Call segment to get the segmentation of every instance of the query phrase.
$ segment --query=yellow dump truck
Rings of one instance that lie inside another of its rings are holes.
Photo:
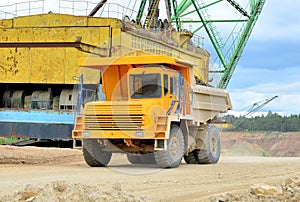
[[[105,96],[105,100],[89,102],[85,104],[83,111],[76,119],[72,137],[83,141],[83,153],[86,163],[91,166],[106,166],[109,162],[113,153],[126,153],[129,162],[136,164],[150,164],[154,163],[163,168],[172,168],[180,166],[183,156],[187,163],[196,164],[204,163],[209,164],[215,163],[219,160],[220,152],[220,133],[213,123],[220,123],[218,117],[219,113],[227,112],[232,107],[229,96],[226,90],[197,84],[193,70],[194,64],[168,56],[154,55],[145,55],[141,56],[129,56],[106,58],[89,58],[79,60],[79,67],[98,69],[101,75],[102,92]]]

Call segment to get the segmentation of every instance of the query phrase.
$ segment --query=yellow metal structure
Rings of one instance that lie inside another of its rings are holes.
[[[147,31],[136,28],[130,24],[114,18],[101,18],[60,14],[43,14],[39,15],[27,16],[8,19],[0,20],[0,43],[45,43],[45,47],[41,48],[25,47],[1,48],[0,57],[0,82],[13,83],[72,84],[76,82],[71,78],[82,73],[85,75],[85,82],[94,83],[99,80],[98,74],[95,78],[93,73],[80,69],[77,64],[78,58],[88,57],[89,54],[82,51],[98,55],[98,57],[120,57],[126,55],[168,55],[180,59],[184,59],[192,62],[196,64],[198,77],[203,81],[207,81],[208,73],[208,64],[209,54],[203,49],[197,49],[199,54],[195,55],[195,47],[188,47],[190,37],[184,33],[169,33],[172,40],[163,34],[159,34],[155,35]],[[97,52],[92,49],[84,50],[80,50],[73,48],[63,48],[47,46],[46,43],[53,42],[59,43],[74,42],[79,36],[84,43],[102,50]]]
[[[32,43],[39,42],[74,42],[78,36],[82,37],[85,43],[91,44],[97,46],[102,45],[109,40],[112,27],[115,35],[120,34],[120,21],[116,19],[98,18],[90,18],[82,16],[75,16],[59,14],[44,14],[40,15],[17,17],[13,19],[4,20],[0,20],[0,43],[7,42],[15,43],[18,42],[28,42]],[[88,56],[88,54],[74,48],[59,48],[55,47],[35,48],[25,47],[27,48],[2,48],[0,54],[1,62],[0,75],[0,82],[11,83],[39,83],[62,84],[72,84],[76,82],[71,77],[84,73],[88,79],[85,80],[93,82],[99,81],[99,76],[93,79],[93,74],[86,72],[82,72],[77,65],[78,58]],[[108,50],[108,43],[106,47]]]

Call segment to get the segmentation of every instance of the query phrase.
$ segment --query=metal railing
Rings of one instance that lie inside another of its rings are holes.
[[[78,0],[53,0],[49,1],[45,0],[32,0],[22,2],[0,6],[0,19],[6,19],[15,17],[20,16],[24,16],[38,14],[50,13],[73,14],[71,15],[88,16],[89,12],[98,4],[92,1]],[[98,12],[95,16],[102,17],[113,17],[117,18],[122,19],[127,15],[131,20],[137,15],[137,11],[132,8],[127,7],[118,3],[106,3]]]
[[[194,34],[192,38],[192,42],[194,43],[196,47],[200,48],[204,48],[205,44],[205,38],[199,35]]]
[[[45,9],[45,0],[30,0],[32,1],[22,2],[6,5],[0,6],[0,19],[4,19],[11,18],[18,16],[23,16],[27,15],[40,14],[45,12],[44,7]]]
[[[136,17],[138,13],[137,11],[130,8],[129,8],[117,3],[106,3],[99,11],[101,17],[113,17],[124,20],[125,17],[128,17],[128,20],[132,20],[133,18],[135,21],[135,17]]]

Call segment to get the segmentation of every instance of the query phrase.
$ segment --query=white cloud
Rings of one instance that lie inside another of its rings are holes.
[[[261,92],[259,93],[266,92],[270,92],[277,93],[275,92],[295,93],[299,93],[300,87],[300,82],[288,83],[281,84],[280,81],[279,82],[267,83],[257,84],[259,85],[254,86],[249,88],[249,90],[254,90],[257,92]]]
[[[285,62],[283,60],[281,68],[274,68],[270,65],[266,65],[265,64],[266,68],[255,68],[248,66],[246,67],[242,66],[238,66],[229,84],[229,88],[233,88],[237,89],[247,87],[263,84],[264,88],[267,86],[277,85],[277,88],[284,87],[282,86],[290,85],[290,83],[295,83],[292,85],[297,85],[300,81],[300,77],[299,72],[300,66],[284,67],[283,66]],[[257,60],[260,60],[260,57],[256,57]]]
[[[259,102],[264,101],[267,99],[271,99],[273,96],[278,95],[278,98],[277,98],[265,106],[261,111],[267,111],[272,110],[270,111],[288,115],[291,114],[300,114],[300,105],[299,107],[300,100],[300,96],[299,94],[287,93],[283,91],[269,92],[270,91],[260,92],[256,92],[255,90],[247,89],[242,89],[244,90],[234,91],[230,91],[231,99],[232,99],[233,109],[234,112],[245,111],[245,109],[250,109],[251,106],[255,103]],[[254,89],[256,89],[255,86]]]
[[[284,0],[286,1],[278,0],[273,0],[271,1],[266,1],[266,2],[260,17],[256,26],[253,33],[253,39],[258,40],[271,41],[278,40],[282,41],[283,40],[293,40],[299,41],[300,29],[300,17],[299,13],[300,3],[299,1],[291,0]]]
[[[292,0],[283,1],[279,0],[267,1],[260,17],[254,29],[251,37],[240,62],[229,84],[229,90],[234,108],[233,113],[240,111],[256,102],[278,95],[279,97],[264,107],[261,111],[266,111],[270,110],[282,114],[300,114],[300,76],[299,72],[300,66],[300,61],[298,56],[300,45],[300,16],[299,14],[300,2]]]
[[[283,68],[278,70],[266,69],[252,69],[238,68],[237,74],[235,75],[233,80],[229,87],[229,91],[231,95],[231,97],[235,112],[240,111],[244,108],[253,104],[259,101],[265,100],[277,95],[279,97],[267,105],[263,110],[264,111],[272,110],[270,111],[286,114],[300,114],[300,80],[299,71],[300,67],[292,67],[290,68]]]

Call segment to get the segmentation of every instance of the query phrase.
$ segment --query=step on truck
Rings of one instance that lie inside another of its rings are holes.
[[[183,157],[188,164],[213,164],[218,162],[220,155],[220,133],[215,124],[221,123],[219,114],[224,113],[232,108],[228,92],[224,89],[220,89],[201,84],[194,75],[192,63],[167,56],[149,55],[145,56],[125,56],[117,58],[94,58],[80,59],[78,64],[82,67],[100,70],[103,95],[101,100],[89,102],[85,104],[81,113],[76,116],[75,125],[71,137],[83,140],[83,155],[87,164],[93,167],[107,166],[113,153],[126,153],[129,163],[138,164],[155,164],[163,168],[174,168],[179,166]]]

